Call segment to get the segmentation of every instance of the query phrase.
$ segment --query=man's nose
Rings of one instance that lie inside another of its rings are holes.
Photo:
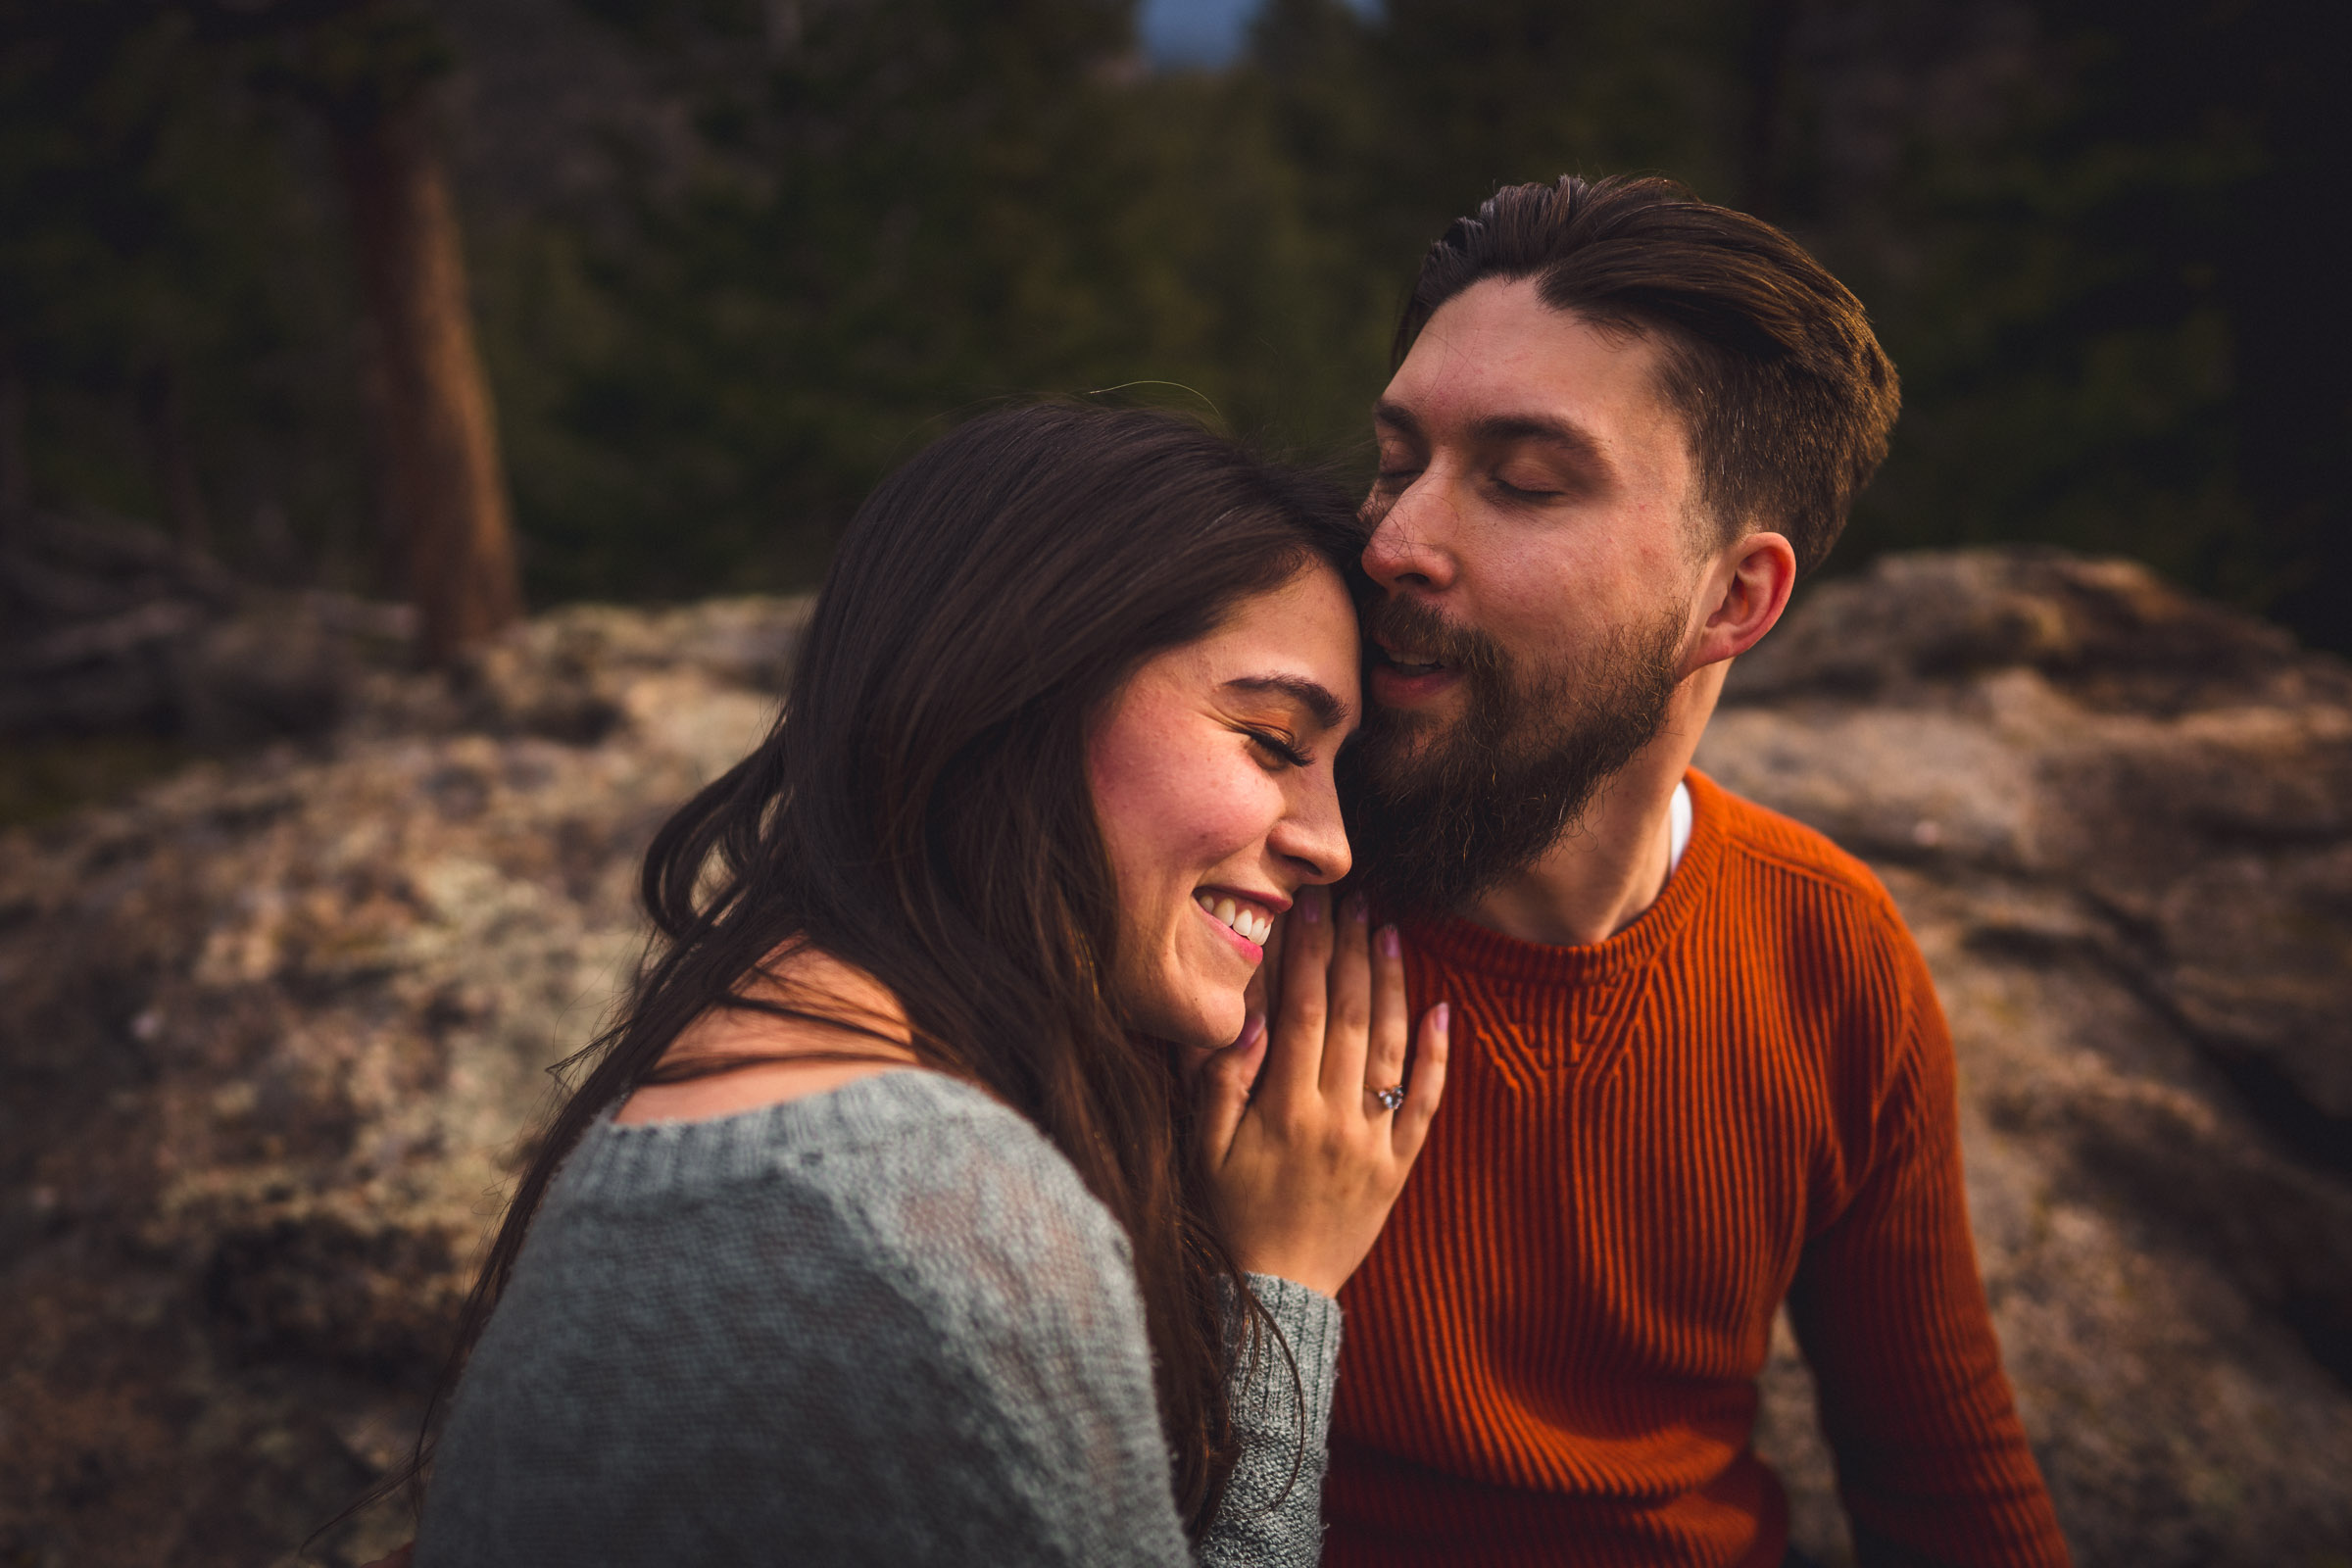
[[[1454,558],[1445,545],[1450,510],[1434,475],[1425,473],[1391,504],[1376,525],[1362,553],[1361,564],[1368,576],[1392,592],[1406,587],[1439,592],[1451,584],[1455,571]]]

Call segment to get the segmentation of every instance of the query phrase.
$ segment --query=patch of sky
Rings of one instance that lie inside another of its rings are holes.
[[[1216,68],[1230,64],[1244,49],[1250,24],[1259,9],[1262,0],[1144,0],[1138,24],[1144,50],[1153,65],[1162,68]],[[1377,11],[1380,0],[1347,0],[1355,9],[1369,16]]]

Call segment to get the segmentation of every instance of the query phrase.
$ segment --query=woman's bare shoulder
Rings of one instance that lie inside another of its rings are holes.
[[[742,1065],[705,1076],[639,1087],[614,1115],[618,1124],[704,1120],[822,1094],[863,1077],[917,1064],[904,1008],[890,990],[864,971],[813,947],[782,948],[737,987],[737,995],[820,1015],[801,1018],[749,1008],[713,1006],[688,1025],[663,1056],[664,1066],[747,1058]]]

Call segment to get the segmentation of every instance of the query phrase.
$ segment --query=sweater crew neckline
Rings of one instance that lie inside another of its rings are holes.
[[[1582,986],[1608,982],[1644,967],[1669,944],[1719,883],[1727,841],[1727,799],[1720,787],[1694,767],[1687,770],[1683,781],[1690,793],[1693,819],[1689,844],[1657,899],[1627,927],[1599,943],[1566,946],[1530,942],[1497,933],[1454,913],[1435,917],[1411,916],[1402,921],[1408,941],[1444,967],[1503,979],[1547,985]]]

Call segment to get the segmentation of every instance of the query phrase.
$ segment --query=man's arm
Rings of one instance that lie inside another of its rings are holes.
[[[1862,1563],[2064,1567],[2067,1551],[2001,1365],[1968,1225],[1958,1142],[1955,1068],[1949,1031],[1917,947],[1898,926],[1895,937],[1909,1001],[1889,1077],[1848,1149],[1860,1157],[1851,1200],[1807,1246],[1788,1304],[1799,1341],[1816,1375],[1824,1432],[1838,1454],[1840,1489]]]

